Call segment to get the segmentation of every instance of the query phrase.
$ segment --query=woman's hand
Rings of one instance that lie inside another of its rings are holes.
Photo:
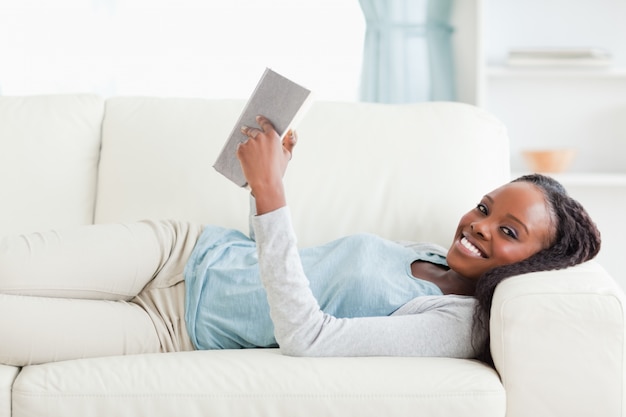
[[[256,200],[257,214],[260,215],[277,209],[286,205],[286,198],[282,180],[296,143],[297,138],[294,131],[288,131],[281,144],[280,138],[270,121],[262,116],[256,116],[260,129],[245,126],[241,128],[242,133],[249,137],[247,141],[240,144],[237,150],[237,156],[241,164],[244,175]]]

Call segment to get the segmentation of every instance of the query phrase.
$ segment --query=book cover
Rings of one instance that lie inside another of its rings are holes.
[[[288,130],[297,122],[297,118],[302,115],[311,97],[311,91],[290,80],[268,68],[264,72],[257,85],[247,102],[242,112],[224,146],[213,166],[216,170],[239,186],[245,187],[247,183],[239,162],[236,156],[236,151],[238,144],[248,139],[240,130],[242,126],[257,127],[256,116],[263,115],[271,121],[276,131],[282,139]]]

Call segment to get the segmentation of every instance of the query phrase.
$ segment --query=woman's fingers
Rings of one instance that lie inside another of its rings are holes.
[[[246,136],[249,138],[256,138],[261,132],[259,129],[245,126],[241,126],[241,132]]]
[[[274,128],[273,124],[266,117],[259,115],[256,120],[261,129],[252,127],[244,126],[241,128],[241,132],[249,138],[256,139],[259,134],[263,134],[268,137],[274,136],[278,138],[278,135]],[[289,153],[291,159],[293,154],[293,150],[297,142],[297,136],[296,132],[290,129],[284,137],[282,143],[285,151]]]
[[[289,130],[285,136],[283,140],[283,146],[288,153],[292,156],[293,156],[293,150],[295,146],[297,143],[297,135],[295,131],[291,130]]]
[[[272,123],[268,119],[263,116],[256,116],[256,121],[261,129],[252,127],[244,126],[241,129],[242,133],[247,136],[251,138],[256,138],[259,134],[263,133],[268,136],[278,136],[276,132]]]
[[[267,134],[276,133],[273,124],[267,118],[261,115],[260,115],[256,117],[256,120],[259,125],[264,133]]]

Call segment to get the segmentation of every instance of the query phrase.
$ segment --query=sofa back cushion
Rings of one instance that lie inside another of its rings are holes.
[[[461,216],[476,205],[484,194],[510,179],[508,134],[502,123],[483,110],[466,104],[446,102],[393,105],[366,103],[320,103],[308,112],[298,128],[300,140],[286,179],[289,190],[288,196],[301,241],[306,244],[324,242],[329,236],[368,232],[396,240],[425,241],[448,246]]]
[[[184,98],[142,98],[120,97],[108,99],[103,126],[103,137],[95,221],[99,223],[133,221],[147,218],[160,219],[176,219],[234,227],[240,227],[247,222],[248,206],[247,193],[227,180],[211,168],[245,103],[237,100],[208,100]]]
[[[395,105],[363,103],[335,103],[318,101],[313,104],[297,127],[299,141],[285,179],[296,231],[302,246],[321,243],[349,233],[372,232],[391,239],[429,241],[449,245],[459,217],[475,205],[484,193],[509,180],[509,157],[507,133],[502,124],[484,111],[469,105],[457,103],[434,103]],[[248,192],[235,186],[214,170],[212,165],[235,124],[244,101],[194,99],[121,97],[107,100],[103,129],[103,138],[95,222],[130,221],[145,218],[173,218],[221,225],[247,231]]]
[[[2,183],[0,190],[0,236],[93,223],[95,191],[99,155],[101,123],[104,111],[104,100],[94,95],[59,95],[55,96],[0,97],[0,176]]]

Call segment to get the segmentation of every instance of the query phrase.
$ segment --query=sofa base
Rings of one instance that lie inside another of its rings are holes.
[[[375,416],[388,415],[413,417],[417,414],[432,416],[502,416],[505,412],[505,393],[497,374],[485,365],[474,361],[442,358],[402,358],[382,357],[360,358],[297,358],[284,356],[276,349],[205,351],[86,359],[25,367],[16,379],[13,389],[13,417],[41,415],[51,416],[160,416],[183,415],[187,417],[214,415],[234,417],[239,416]]]
[[[0,417],[11,417],[11,392],[13,384],[17,375],[19,371],[19,368],[5,365],[0,365]]]

